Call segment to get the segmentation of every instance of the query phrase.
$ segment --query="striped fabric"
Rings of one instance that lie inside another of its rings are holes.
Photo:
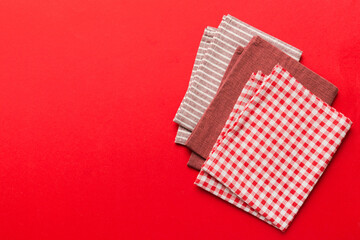
[[[187,130],[187,129],[179,125],[178,128],[178,129],[175,139],[175,143],[182,145],[186,145],[185,144],[187,140],[190,136],[191,135],[191,131]]]
[[[209,26],[205,28],[204,33],[201,39],[197,54],[195,60],[190,79],[188,88],[186,93],[189,91],[190,87],[193,83],[196,72],[200,64],[202,59],[210,45],[210,44],[217,29]],[[177,134],[175,139],[175,143],[184,145],[189,136],[190,136],[191,132],[185,128],[179,125]],[[184,98],[181,103],[179,109],[181,108],[183,104],[186,104],[187,100],[184,100],[188,97],[185,94]]]
[[[173,121],[190,131],[192,131],[200,119],[214,97],[229,63],[237,47],[240,46],[245,47],[255,35],[260,36],[296,60],[300,59],[302,52],[299,50],[257,29],[229,15],[224,16],[212,41],[209,48],[196,72],[194,79],[185,96],[183,102],[180,106]]]

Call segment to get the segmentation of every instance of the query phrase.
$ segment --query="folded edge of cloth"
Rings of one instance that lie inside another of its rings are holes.
[[[237,19],[229,15],[223,17],[223,19],[218,27],[218,30],[208,51],[205,55],[197,71],[195,78],[194,83],[187,93],[188,104],[185,104],[180,108],[175,116],[174,121],[185,128],[191,131],[194,129],[198,122],[215,95],[228,65],[235,50],[239,46],[245,47],[251,40],[254,35],[259,35],[268,40],[296,60],[300,59],[302,52],[299,50],[249,25],[244,23]]]
[[[302,85],[287,71],[278,64],[269,76],[265,79],[256,93],[243,108],[237,102],[210,155],[203,166],[195,184],[248,212],[256,216],[252,211],[256,211],[262,219],[276,227],[282,231],[286,230],[307,197],[326,168],[352,124],[351,120],[327,104]]]
[[[198,169],[200,159],[199,156],[203,157],[203,162],[207,158],[219,135],[232,109],[246,82],[251,74],[260,70],[266,75],[272,70],[273,66],[279,63],[287,69],[307,88],[322,100],[331,105],[338,92],[337,87],[284,53],[280,50],[257,35],[251,41],[245,48],[241,55],[233,67],[231,71],[202,117],[186,142],[186,146],[199,155],[191,155],[188,166]]]
[[[232,68],[241,54],[244,49],[243,47],[239,46],[236,50],[232,57],[228,66],[226,70],[222,80],[220,84],[220,88],[231,71]],[[178,132],[181,131],[182,131],[181,136],[181,142],[175,142],[184,146],[187,140],[190,136],[191,135],[191,131],[187,130],[187,129],[180,126],[179,127]]]
[[[239,46],[236,50],[227,68],[223,78],[220,84],[220,88],[219,88],[220,90],[222,85],[223,85],[236,62],[241,55],[244,49],[243,47]],[[203,158],[194,152],[192,152],[190,156],[190,160],[188,162],[188,166],[197,170],[201,170],[200,169],[204,162],[204,158]],[[190,132],[189,137],[191,133],[192,132]]]
[[[189,83],[188,88],[186,92],[188,92],[190,87],[193,83],[196,72],[206,52],[209,47],[212,40],[217,30],[216,28],[208,26],[204,30],[204,32],[201,38],[197,53],[195,59],[195,60],[191,74]],[[185,128],[181,126],[178,126],[178,130],[175,139],[175,143],[183,145],[185,145],[186,141],[190,135],[192,133]],[[183,106],[182,105],[186,103],[186,98],[187,94],[185,94],[184,98],[180,104],[179,109]]]

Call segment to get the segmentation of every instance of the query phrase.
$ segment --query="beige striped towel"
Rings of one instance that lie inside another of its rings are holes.
[[[174,121],[187,130],[192,131],[200,119],[215,95],[227,67],[237,47],[240,46],[245,47],[253,36],[259,36],[266,40],[296,60],[300,59],[302,51],[291,46],[239,20],[232,16],[228,15],[224,16],[215,34],[211,43],[195,73],[195,75],[178,110],[174,119]],[[182,142],[184,142],[186,137],[183,137]]]
[[[195,60],[190,79],[189,84],[187,91],[188,92],[192,84],[198,68],[201,63],[201,61],[206,52],[209,47],[214,35],[216,32],[216,28],[209,26],[205,28],[204,33],[201,39],[197,54]],[[183,127],[179,125],[176,137],[175,139],[175,143],[185,145],[186,141],[192,132]],[[183,104],[189,100],[186,100],[187,96],[187,94],[186,93],[180,105],[179,110]]]

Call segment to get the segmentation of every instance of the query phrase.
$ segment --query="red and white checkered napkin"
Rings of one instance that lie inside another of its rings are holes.
[[[305,88],[283,68],[277,64],[271,74],[265,77],[260,73],[252,75],[240,96],[219,138],[196,180],[195,184],[282,230],[286,230],[301,206],[327,166],[352,124],[349,119],[322,101]]]

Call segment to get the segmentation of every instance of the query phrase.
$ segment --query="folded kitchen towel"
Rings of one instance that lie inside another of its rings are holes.
[[[229,15],[224,16],[212,41],[208,50],[202,60],[201,63],[196,72],[193,83],[189,88],[186,94],[185,99],[179,108],[174,119],[176,123],[190,131],[192,131],[209,105],[216,93],[226,70],[237,47],[239,46],[243,47],[246,46],[253,36],[258,35],[263,37],[293,58],[299,60],[302,53],[301,51],[241,21]]]
[[[200,172],[195,183],[204,189],[245,211],[272,225],[272,222],[271,222],[261,215],[229,190],[229,189],[210,175],[204,171],[200,171]],[[218,146],[224,138],[235,122],[239,115],[244,109],[244,108],[249,101],[255,94],[260,87],[265,76],[259,71],[256,75],[252,74],[249,80],[244,87],[235,105],[233,110],[230,115],[218,139],[214,148],[218,147]],[[205,162],[201,161],[201,167]]]
[[[241,54],[244,49],[243,47],[239,46],[238,47],[235,51],[227,68],[225,72],[222,80],[220,84],[220,86],[221,86],[227,77],[238,58]],[[178,133],[181,132],[181,137],[180,141],[174,141],[177,143],[182,145],[186,145],[185,144],[188,138],[191,134],[191,131],[187,130],[187,129],[180,126],[179,125]]]
[[[268,42],[256,35],[245,48],[226,79],[190,136],[185,144],[196,154],[191,155],[188,166],[198,169],[201,164],[208,156],[217,139],[243,88],[251,73],[261,70],[264,74],[268,74],[272,69],[275,64],[279,63],[291,72],[297,80],[301,82],[304,86],[329,105],[331,105],[337,93],[338,89],[332,84],[317,74],[307,68]]]
[[[200,42],[193,67],[192,72],[190,78],[189,85],[187,90],[188,92],[190,87],[193,83],[194,79],[194,77],[203,57],[205,54],[210,44],[217,29],[209,26],[205,28],[205,29]],[[177,134],[175,138],[175,143],[179,144],[184,145],[191,133],[190,131],[179,125],[178,129]],[[180,105],[180,107],[187,102],[186,97],[186,93],[185,96]]]
[[[213,193],[273,225],[282,231],[286,230],[307,197],[326,168],[351,126],[351,121],[308,90],[281,66],[277,64],[268,77],[258,73],[254,76],[260,84],[252,84],[252,91],[244,89],[233,109],[211,153],[203,166],[195,184]],[[243,91],[250,93],[245,98]],[[253,74],[249,81],[254,78]]]
[[[223,85],[232,69],[232,68],[236,62],[243,51],[244,49],[243,47],[239,46],[236,50],[230,62],[226,71],[220,84],[219,89]],[[200,169],[204,162],[204,159],[200,156],[198,155],[194,152],[192,152],[190,158],[188,165],[190,167],[200,170]],[[191,133],[192,132],[190,132],[189,137]]]

